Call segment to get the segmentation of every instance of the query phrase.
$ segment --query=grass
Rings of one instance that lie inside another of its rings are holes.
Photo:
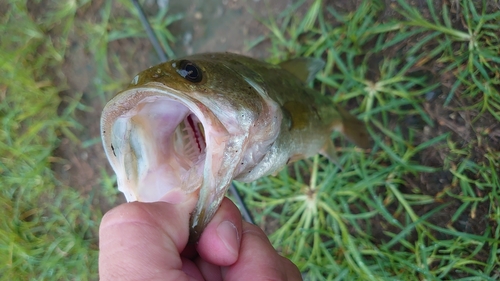
[[[296,164],[282,171],[278,177],[262,179],[249,185],[238,184],[244,191],[250,208],[259,210],[256,218],[264,227],[268,221],[278,220],[279,228],[270,230],[273,244],[296,263],[310,280],[495,280],[500,276],[499,243],[500,236],[499,198],[499,178],[500,164],[497,137],[489,137],[487,127],[499,127],[499,27],[500,11],[488,9],[485,1],[474,6],[470,1],[456,1],[459,5],[458,21],[453,20],[448,6],[435,7],[431,0],[422,11],[416,10],[404,1],[397,1],[396,16],[381,20],[383,5],[373,1],[363,1],[357,10],[343,15],[330,7],[322,10],[322,1],[316,0],[299,16],[297,10],[288,10],[275,18],[261,19],[271,32],[271,62],[299,56],[322,56],[327,62],[324,72],[318,76],[318,87],[324,92],[334,92],[332,99],[341,104],[358,105],[354,111],[367,122],[374,141],[374,148],[365,153],[339,140],[341,172],[335,165],[317,157]],[[464,139],[442,124],[452,112],[474,116],[461,126],[473,131],[471,138]],[[437,103],[442,115],[429,115],[429,103]],[[452,76],[449,86],[435,76]]]
[[[355,11],[341,12],[317,0],[306,4],[302,0],[276,16],[260,20],[269,29],[270,61],[277,62],[291,57],[312,56],[325,58],[326,66],[314,86],[367,122],[375,146],[367,151],[359,150],[334,133],[342,169],[319,156],[295,163],[275,177],[267,177],[250,184],[237,184],[259,224],[267,230],[275,247],[297,264],[307,280],[492,280],[500,278],[500,174],[499,129],[500,115],[500,55],[498,3],[460,0],[439,7],[430,0],[419,11],[400,0],[392,7],[385,7],[375,1],[363,1]],[[53,170],[56,165],[66,162],[55,154],[63,138],[71,139],[76,147],[100,146],[99,138],[81,139],[82,123],[77,112],[100,113],[89,106],[88,93],[61,94],[71,90],[62,71],[74,38],[83,37],[85,50],[92,53],[95,70],[90,97],[104,104],[111,94],[121,89],[131,75],[121,55],[109,50],[117,39],[140,43],[146,39],[130,1],[104,1],[92,18],[81,15],[93,7],[90,1],[31,2],[12,0],[0,6],[9,12],[1,15],[0,66],[0,187],[0,264],[0,280],[97,280],[97,230],[101,216],[100,199],[112,205],[116,199],[115,178],[103,171],[99,185],[85,193],[57,180]],[[165,46],[176,38],[164,27],[181,18],[162,9],[152,19]],[[392,11],[391,16],[381,16],[383,12]],[[260,37],[251,47],[264,40]]]
[[[63,138],[71,139],[75,146],[85,147],[100,144],[100,140],[79,139],[80,132],[84,129],[76,113],[93,110],[82,101],[83,93],[74,93],[67,82],[63,67],[69,53],[70,43],[76,36],[86,36],[85,49],[93,51],[97,71],[93,82],[95,93],[90,97],[106,101],[105,96],[117,91],[128,81],[121,64],[116,64],[117,56],[108,52],[108,46],[112,41],[122,38],[143,36],[140,22],[130,20],[135,11],[128,1],[107,1],[99,10],[97,18],[85,19],[77,14],[91,8],[91,1],[21,1],[13,0],[2,5],[0,32],[2,36],[0,43],[0,116],[1,120],[0,139],[0,214],[0,280],[97,280],[98,228],[102,213],[99,206],[99,194],[105,195],[111,205],[117,197],[114,178],[109,176],[103,171],[101,185],[86,193],[65,185],[56,178],[53,169],[57,164],[64,165],[68,160],[59,158],[55,153]],[[166,12],[163,8],[153,22],[157,25],[167,25],[179,16],[163,17]],[[124,13],[118,18],[110,12],[113,6]]]
[[[64,55],[64,41],[68,35],[68,28],[76,10],[66,6],[57,7],[65,12],[54,10],[45,17],[34,18],[30,16],[22,2],[7,6],[9,11],[2,16],[1,32],[0,73],[1,104],[0,113],[2,124],[0,136],[0,184],[1,188],[0,201],[2,212],[0,219],[0,280],[50,280],[64,279],[77,273],[81,279],[87,279],[92,272],[79,270],[83,268],[95,268],[96,253],[88,236],[97,228],[97,214],[89,212],[89,200],[80,198],[77,191],[69,189],[62,189],[58,184],[51,169],[52,162],[58,160],[51,156],[58,145],[61,135],[78,125],[70,113],[77,104],[71,104],[59,114],[57,109],[60,103],[59,93],[66,85],[56,83]],[[59,28],[58,37],[51,38],[47,36],[47,31]],[[50,71],[55,71],[55,77],[46,74]],[[59,22],[69,23],[61,26]]]

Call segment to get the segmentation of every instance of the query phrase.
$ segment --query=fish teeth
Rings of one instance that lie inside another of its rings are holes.
[[[196,116],[192,114],[188,114],[178,125],[175,134],[176,143],[175,147],[176,153],[180,156],[185,160],[187,165],[191,166],[203,160],[205,156],[206,146],[202,124]]]

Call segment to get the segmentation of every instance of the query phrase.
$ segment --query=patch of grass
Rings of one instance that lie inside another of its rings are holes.
[[[92,250],[92,237],[98,221],[98,214],[89,212],[90,198],[80,198],[79,193],[73,190],[62,188],[54,178],[51,168],[52,163],[58,160],[50,155],[58,144],[60,136],[68,132],[72,128],[78,127],[78,123],[72,118],[72,112],[79,102],[72,103],[60,115],[57,110],[60,103],[59,92],[66,86],[57,82],[60,77],[60,67],[65,51],[65,43],[77,6],[72,6],[67,3],[56,4],[46,14],[32,15],[25,3],[10,1],[1,20],[2,36],[0,51],[0,113],[2,126],[0,132],[0,184],[1,188],[0,201],[2,212],[0,219],[0,280],[54,280],[72,278],[87,279],[95,274],[96,252]],[[51,71],[55,71],[55,75],[48,75]]]
[[[128,1],[106,1],[87,17],[83,14],[96,6],[90,1],[33,1],[11,0],[1,4],[0,31],[2,38],[0,42],[0,158],[0,248],[0,280],[97,280],[97,267],[98,247],[97,243],[98,227],[102,215],[99,205],[100,195],[112,204],[117,197],[117,191],[114,187],[116,179],[102,171],[102,185],[84,194],[70,186],[66,186],[56,179],[52,168],[57,164],[64,164],[66,160],[55,157],[54,153],[63,138],[71,139],[74,144],[84,146],[101,145],[100,141],[80,139],[80,133],[84,128],[76,119],[76,112],[93,110],[81,100],[83,93],[68,93],[69,88],[63,68],[75,37],[82,36],[86,38],[85,51],[95,54],[96,75],[93,79],[96,93],[92,98],[102,97],[103,101],[129,81],[117,54],[110,53],[108,47],[111,42],[118,39],[144,37],[139,20],[134,16],[135,10]],[[152,22],[159,26],[165,27],[180,16],[165,17],[166,11],[162,8]],[[172,39],[164,36],[164,40]]]
[[[266,178],[251,184],[239,184],[251,209],[259,210],[256,219],[264,227],[277,220],[278,229],[270,229],[272,242],[282,253],[293,260],[310,280],[496,280],[500,275],[499,245],[500,233],[499,201],[500,141],[490,130],[498,130],[500,96],[498,92],[500,11],[491,9],[485,1],[475,6],[472,1],[458,1],[454,11],[446,4],[436,8],[431,0],[424,9],[417,10],[402,0],[392,7],[386,7],[374,1],[363,1],[356,10],[343,15],[318,0],[305,8],[294,7],[278,17],[262,20],[271,32],[271,62],[299,56],[317,56],[326,59],[326,68],[318,77],[322,92],[333,92],[332,99],[342,105],[357,108],[353,111],[366,121],[374,141],[374,148],[366,152],[353,148],[342,140],[338,140],[342,170],[318,157],[297,163],[281,172],[279,176]],[[387,19],[379,15],[390,10],[396,15]],[[436,106],[441,114],[431,114],[431,106]],[[468,140],[456,132],[470,132]],[[473,117],[456,120],[455,114]]]

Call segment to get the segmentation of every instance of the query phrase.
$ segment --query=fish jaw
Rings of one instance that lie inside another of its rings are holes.
[[[101,119],[101,133],[106,154],[117,177],[118,189],[122,191],[128,201],[152,202],[161,200],[175,203],[185,201],[185,196],[192,196],[202,185],[214,185],[213,172],[219,170],[223,160],[225,148],[229,138],[227,130],[212,113],[201,103],[181,93],[159,86],[148,85],[148,87],[132,88],[120,93],[105,106]]]

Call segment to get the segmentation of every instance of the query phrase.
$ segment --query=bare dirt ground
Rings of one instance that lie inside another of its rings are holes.
[[[255,0],[195,0],[191,1],[170,1],[171,13],[181,12],[185,14],[184,19],[172,25],[169,29],[179,40],[172,47],[178,56],[194,53],[213,51],[228,51],[250,55],[259,58],[264,58],[268,55],[266,51],[268,46],[265,42],[250,51],[246,50],[247,43],[268,32],[254,17],[266,17],[269,13],[275,15],[294,1],[288,0],[275,1]],[[488,130],[490,138],[483,138],[485,141],[478,145],[474,157],[478,162],[485,161],[483,150],[494,147],[500,149],[500,127],[491,116],[485,114],[472,129],[470,121],[476,116],[471,116],[464,110],[456,110],[462,106],[459,96],[447,107],[443,109],[443,95],[436,93],[436,97],[423,105],[425,110],[437,125],[431,130],[422,126],[422,134],[418,137],[424,141],[446,132],[451,132],[454,138],[463,144],[477,140]],[[84,49],[85,37],[77,34],[72,37],[64,68],[69,89],[61,95],[66,99],[78,92],[83,92],[82,102],[91,107],[91,111],[79,111],[77,118],[84,128],[74,131],[80,140],[88,140],[98,138],[100,113],[104,105],[92,94],[95,88],[93,78],[96,72],[92,51]],[[99,181],[102,169],[112,174],[100,143],[85,148],[64,138],[56,154],[63,159],[64,163],[55,165],[58,177],[65,185],[78,189],[84,195],[100,188]],[[120,59],[128,62],[125,69],[130,78],[140,71],[157,63],[153,48],[146,39],[125,39],[110,43],[110,51],[119,55]],[[447,185],[454,192],[459,192],[458,187],[451,182],[452,176],[449,171],[419,176],[410,176],[405,179],[409,190],[413,186],[418,187],[428,195],[437,196]],[[478,205],[475,217],[464,216],[453,225],[457,230],[481,235],[489,222],[484,219],[488,212],[487,205]],[[443,167],[447,151],[438,147],[425,150],[418,156],[422,164],[437,167]],[[452,203],[445,210],[430,220],[444,228],[459,205]],[[356,9],[359,1],[331,1],[328,3],[341,12],[347,12]],[[430,62],[420,68],[433,78],[442,66],[435,62]],[[80,17],[89,17],[99,9],[104,1],[94,1],[92,5],[78,15]],[[437,77],[443,88],[443,92],[453,84],[453,75]],[[371,228],[379,227],[380,236],[373,239],[384,239],[385,226],[374,221]],[[377,75],[378,61],[391,54],[381,54],[379,58],[373,58],[373,76]],[[387,6],[382,18],[395,15],[388,0]],[[426,1],[418,0],[412,4],[422,9],[425,15]],[[157,4],[150,1],[145,4],[146,13],[153,11]],[[413,126],[420,126],[418,120],[395,120],[395,122],[408,122]],[[431,206],[427,205],[418,210],[418,215],[425,214]],[[402,42],[400,47],[404,49],[414,42]],[[102,204],[101,208],[103,212],[114,206]],[[117,6],[117,10],[124,8]]]

